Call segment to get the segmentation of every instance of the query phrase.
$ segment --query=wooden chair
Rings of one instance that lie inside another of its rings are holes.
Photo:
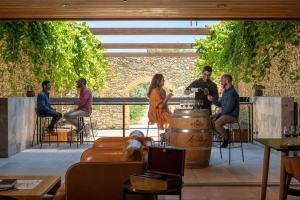
[[[299,181],[300,181],[300,156],[296,156],[294,157],[284,157],[283,159],[286,178],[285,188],[284,193],[284,200],[286,200],[288,195],[296,196],[300,196],[300,190],[290,188],[290,184],[293,177],[294,178]]]

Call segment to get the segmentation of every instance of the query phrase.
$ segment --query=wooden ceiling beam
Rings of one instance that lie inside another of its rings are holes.
[[[196,59],[197,55],[196,53],[188,52],[170,53],[164,53],[160,52],[158,53],[104,53],[104,56],[108,58],[109,57],[195,57]]]
[[[108,49],[189,49],[193,48],[196,44],[197,43],[102,43],[101,46],[101,48]]]
[[[230,19],[240,20],[257,19],[267,19],[271,20],[276,19],[284,20],[295,19],[300,19],[300,0],[224,0],[220,1],[198,0],[129,0],[125,1],[119,0],[33,0],[0,0],[0,20],[89,20],[109,20],[113,19],[118,20],[125,19],[129,20],[156,19],[175,19],[179,20],[186,19],[190,20],[201,19],[215,19],[219,20]]]
[[[210,35],[210,29],[208,28],[90,28],[90,31],[95,35]]]

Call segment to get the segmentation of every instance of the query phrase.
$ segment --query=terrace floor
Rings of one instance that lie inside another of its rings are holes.
[[[228,163],[228,149],[223,150],[223,159],[220,158],[219,149],[214,147],[212,150],[211,159],[209,167],[200,169],[186,169],[184,179],[185,186],[183,190],[183,200],[216,200],[220,199],[227,200],[253,200],[260,199],[260,188],[262,167],[263,155],[263,146],[256,144],[245,144],[244,147],[245,162],[242,162],[241,152],[239,148],[232,150],[232,162],[230,166]],[[78,149],[74,143],[71,148],[68,144],[60,144],[58,148],[54,143],[49,147],[46,143],[41,150],[38,145],[26,150],[9,158],[0,158],[0,175],[55,175],[61,176],[63,182],[66,171],[70,165],[79,162],[80,156],[85,149],[91,147],[91,144],[83,144]],[[268,194],[267,199],[278,199],[279,181],[280,153],[272,150],[270,164]],[[102,131],[97,133],[97,137],[102,136],[122,136],[121,131]],[[177,197],[167,196],[160,196],[160,199],[177,199]],[[157,136],[156,129],[151,129],[149,136]],[[287,199],[297,199],[294,196]],[[130,131],[127,131],[126,134],[127,136]]]

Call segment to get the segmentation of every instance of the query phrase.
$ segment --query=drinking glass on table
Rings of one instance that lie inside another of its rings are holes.
[[[296,138],[296,144],[299,144],[300,130],[300,126],[296,126],[296,131],[295,131],[298,138],[297,140]]]
[[[298,135],[297,136],[296,127],[292,125],[290,128],[291,135],[293,138],[293,144],[296,144],[296,140]]]
[[[284,126],[283,135],[283,139],[284,137],[286,139],[286,143],[289,144],[289,139],[291,135],[291,133],[288,127],[289,126]]]

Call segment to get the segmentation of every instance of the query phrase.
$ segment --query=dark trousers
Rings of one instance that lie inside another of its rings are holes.
[[[41,117],[52,117],[52,119],[50,125],[49,124],[48,129],[52,131],[53,130],[55,125],[57,122],[62,116],[62,114],[58,112],[54,111],[39,111],[38,114]]]

